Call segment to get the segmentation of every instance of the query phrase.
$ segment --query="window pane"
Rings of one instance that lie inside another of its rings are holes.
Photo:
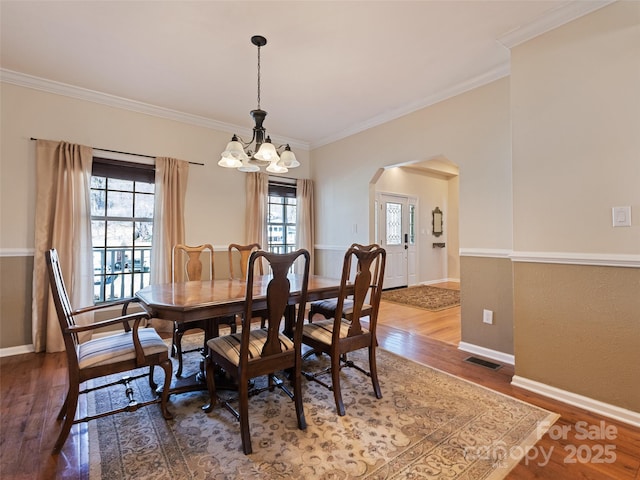
[[[136,192],[140,192],[149,193],[153,194],[155,190],[155,184],[151,183],[141,182],[136,182],[135,188]]]
[[[91,179],[91,188],[96,188],[105,189],[106,187],[106,179],[107,178],[103,177],[92,176]]]
[[[154,203],[154,199],[153,195],[136,193],[135,196],[135,209],[134,216],[137,218],[153,218]]]
[[[416,244],[415,243],[415,205],[409,205],[409,243],[412,245]]]
[[[295,224],[296,222],[296,214],[297,210],[295,205],[289,205],[287,209],[287,223]]]
[[[106,191],[102,190],[91,190],[90,194],[91,210],[91,216],[105,216],[106,198]]]
[[[105,247],[105,221],[91,221],[92,228],[92,243],[94,247]],[[94,265],[96,264],[94,260]]]
[[[135,246],[151,246],[152,238],[152,229],[153,225],[152,222],[135,222]]]
[[[109,178],[108,183],[108,189],[112,190],[116,190],[127,191],[132,192],[133,190],[134,182],[130,180],[123,180],[119,179]]]
[[[109,191],[108,195],[107,210],[107,216],[114,217],[133,217],[133,194],[126,192],[117,192]]]
[[[126,246],[132,244],[133,236],[133,222],[129,221],[107,221],[107,244],[111,246]]]
[[[277,205],[271,204],[269,210],[269,222],[274,223],[283,223],[284,215],[284,205]]]
[[[401,234],[402,204],[389,202],[386,205],[386,245],[401,245]]]
[[[286,238],[287,242],[286,243],[291,246],[295,247],[296,241],[296,226],[294,225],[288,225],[286,229],[287,233]]]

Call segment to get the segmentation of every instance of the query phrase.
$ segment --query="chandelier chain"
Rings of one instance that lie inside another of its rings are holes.
[[[261,109],[260,104],[261,100],[261,96],[260,92],[261,88],[261,84],[260,65],[261,67],[260,58],[260,52],[261,48],[262,47],[258,46],[257,68],[257,109],[259,110]]]

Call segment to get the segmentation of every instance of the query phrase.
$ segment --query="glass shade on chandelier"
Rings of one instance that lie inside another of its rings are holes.
[[[286,173],[289,168],[294,168],[300,165],[288,144],[277,147],[273,145],[263,125],[267,112],[260,108],[260,48],[268,43],[263,36],[253,36],[250,41],[258,47],[258,107],[250,112],[255,124],[250,142],[245,142],[235,134],[222,153],[217,165],[227,168],[235,168],[243,172],[259,172],[261,166],[267,165],[266,170],[271,173]],[[251,146],[255,141],[255,147]]]

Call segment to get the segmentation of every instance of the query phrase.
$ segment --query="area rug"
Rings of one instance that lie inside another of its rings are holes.
[[[382,300],[421,308],[432,311],[438,311],[453,307],[460,305],[460,294],[459,290],[448,289],[424,285],[417,286],[386,291],[382,292]]]
[[[250,412],[253,453],[247,457],[242,453],[238,421],[226,410],[219,406],[207,415],[199,408],[209,401],[206,392],[195,392],[171,396],[170,407],[175,420],[165,421],[156,405],[90,422],[90,479],[385,479],[442,478],[462,480],[503,479],[559,416],[545,410],[379,349],[378,354],[379,377],[384,398],[376,399],[369,379],[354,369],[344,369],[341,374],[346,416],[337,416],[332,393],[316,383],[304,380],[303,390],[307,429],[301,432],[297,427],[293,402],[282,391],[266,392],[250,398]],[[90,411],[122,403],[122,392],[105,390],[94,393],[87,406]],[[305,363],[305,369],[315,369],[326,363],[326,356],[314,357]],[[150,395],[148,383],[144,379],[136,381],[137,396]],[[349,358],[366,366],[366,352],[355,352]],[[162,373],[155,373],[159,382]]]

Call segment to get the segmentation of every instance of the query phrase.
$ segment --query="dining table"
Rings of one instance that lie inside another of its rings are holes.
[[[155,284],[143,288],[135,294],[142,307],[151,317],[188,324],[190,322],[206,321],[205,339],[213,338],[215,330],[214,326],[215,318],[224,317],[244,313],[246,293],[246,282],[238,279],[215,279],[209,280]],[[339,279],[310,274],[308,282],[307,302],[336,297],[339,291]],[[283,332],[292,338],[295,308],[299,301],[303,276],[299,274],[289,274],[292,293],[285,318]],[[172,379],[170,393],[180,393],[197,390],[206,390],[206,384],[204,380],[203,362],[201,362],[200,371],[189,376]],[[253,289],[253,311],[266,310],[266,291],[271,275],[254,276]]]

